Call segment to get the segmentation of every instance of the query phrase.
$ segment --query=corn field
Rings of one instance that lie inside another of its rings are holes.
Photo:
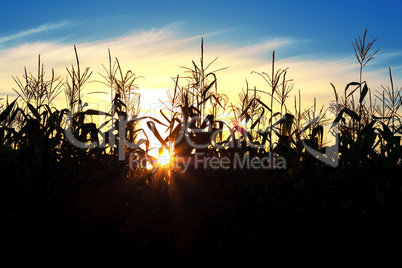
[[[364,265],[387,267],[400,263],[402,211],[401,158],[401,121],[402,89],[394,86],[391,67],[389,71],[390,84],[374,90],[362,78],[364,68],[377,54],[372,48],[376,40],[366,42],[367,30],[362,38],[357,38],[352,46],[360,67],[356,79],[341,89],[333,87],[334,98],[325,109],[314,105],[307,109],[301,106],[301,91],[292,99],[293,86],[286,67],[278,68],[275,61],[277,55],[273,51],[270,71],[253,71],[254,79],[265,82],[266,88],[245,88],[239,92],[239,99],[233,104],[226,95],[218,91],[219,69],[211,71],[215,59],[209,63],[204,62],[202,40],[200,62],[192,61],[189,67],[183,67],[183,73],[173,77],[172,88],[167,91],[168,102],[161,103],[160,118],[142,114],[139,76],[131,70],[125,71],[120,61],[109,53],[109,60],[99,81],[110,89],[110,110],[102,111],[87,108],[83,92],[94,75],[89,67],[83,69],[75,46],[76,64],[66,69],[67,75],[65,79],[52,72],[48,81],[39,55],[37,73],[24,72],[21,78],[15,76],[17,99],[4,100],[0,110],[0,208],[2,219],[0,256],[14,264],[73,265],[98,265],[152,267],[223,265],[268,265],[286,267],[305,265],[317,267],[358,267]],[[65,94],[67,108],[61,109],[51,104],[61,93]],[[157,140],[159,155],[151,154],[151,139]],[[244,159],[267,168],[248,168]],[[168,165],[161,164],[162,154],[167,157]],[[97,116],[105,120],[98,124]]]

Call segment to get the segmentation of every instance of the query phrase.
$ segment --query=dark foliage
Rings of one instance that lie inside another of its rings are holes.
[[[373,104],[366,81],[352,82],[346,86],[344,99],[339,104],[336,89],[335,118],[332,122],[338,126],[339,151],[332,160],[339,159],[335,168],[318,160],[304,149],[306,144],[320,153],[331,148],[323,143],[325,117],[313,108],[302,113],[299,105],[292,114],[284,102],[290,90],[285,70],[275,71],[273,58],[271,75],[257,73],[267,81],[270,101],[267,106],[256,93],[261,91],[247,89],[241,95],[241,107],[233,107],[234,118],[231,123],[218,119],[218,111],[226,107],[226,98],[213,89],[217,82],[215,72],[206,72],[202,56],[200,67],[193,62],[193,68],[186,68],[188,87],[180,87],[178,76],[174,90],[170,94],[169,113],[161,111],[166,123],[150,117],[139,117],[139,94],[133,93],[136,76],[130,70],[124,77],[119,61],[113,67],[111,58],[105,79],[110,86],[112,107],[108,113],[86,109],[81,100],[84,83],[90,77],[89,68],[80,74],[78,55],[75,48],[78,67],[68,72],[72,82],[66,84],[69,109],[57,110],[42,95],[37,98],[26,90],[37,92],[35,77],[26,75],[26,86],[19,81],[19,86],[27,95],[22,105],[15,100],[0,112],[0,206],[1,237],[0,256],[3,262],[15,265],[71,266],[202,267],[213,265],[229,266],[233,265],[287,267],[306,265],[310,267],[393,267],[400,262],[402,217],[400,119],[398,109],[401,102],[400,91],[392,86],[384,91],[393,98],[377,97],[384,105],[382,110]],[[195,154],[212,157],[273,157],[286,159],[286,169],[197,168]],[[160,153],[166,150],[174,157],[186,159],[191,164],[185,171],[176,165],[167,168],[157,164],[149,168],[130,165],[130,153],[134,153],[141,159],[151,162],[148,139],[137,139],[139,133],[145,132],[138,123],[145,120],[149,130],[161,143]],[[79,148],[67,138],[65,128],[68,118],[71,131],[77,142],[102,143],[103,146]],[[119,149],[125,140],[142,146],[125,147],[126,160],[119,160]],[[99,127],[89,119],[95,115],[104,116],[108,121]],[[357,52],[369,53],[362,42],[356,42]],[[193,144],[177,140],[179,135],[185,135]],[[360,72],[375,53],[368,59],[362,59]],[[166,127],[166,133],[159,133],[156,125]],[[41,83],[50,87],[55,80],[46,83],[41,75]],[[358,94],[359,103],[354,103],[353,94]],[[213,108],[209,114],[207,103]],[[370,96],[370,105],[364,103]],[[39,67],[39,76],[44,68]]]

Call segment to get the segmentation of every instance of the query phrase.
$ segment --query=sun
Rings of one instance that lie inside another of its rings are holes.
[[[168,168],[170,165],[172,161],[172,157],[170,153],[165,149],[163,149],[162,153],[159,154],[158,161],[158,165],[163,168]]]

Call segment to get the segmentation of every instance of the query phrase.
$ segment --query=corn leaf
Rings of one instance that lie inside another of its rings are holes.
[[[346,92],[349,88],[351,86],[358,86],[350,93],[349,93],[347,97],[348,97],[354,93],[357,89],[358,88],[360,87],[357,87],[361,85],[360,84],[359,82],[350,82],[345,88],[345,95],[346,93]]]
[[[347,108],[344,108],[343,111],[352,118],[358,121],[360,121],[360,118],[354,111]]]
[[[211,115],[207,115],[203,122],[201,126],[201,129],[204,129],[208,124],[211,125],[214,123],[214,116],[210,114]]]
[[[17,99],[13,101],[10,105],[6,107],[4,111],[0,114],[0,123],[2,123],[10,114],[10,113],[13,108],[15,104]]]
[[[40,121],[40,116],[36,108],[35,108],[29,103],[27,103],[27,105],[29,109],[38,121]]]
[[[382,126],[382,130],[383,131],[379,130],[382,135],[382,136],[387,142],[392,144],[393,142],[393,135],[391,131],[387,125],[382,122],[380,122]]]
[[[154,135],[163,146],[167,149],[168,149],[168,147],[165,141],[161,136],[159,133],[160,132],[156,129],[155,124],[153,121],[149,121],[146,123],[148,127],[152,132]]]
[[[216,81],[216,76],[214,81],[213,81],[206,87],[205,88],[202,93],[202,99],[204,99],[208,92],[215,83]],[[211,74],[214,75],[215,77],[215,74]]]
[[[319,135],[321,144],[323,140],[323,135],[324,131],[323,130],[323,126],[321,125],[316,126],[314,129],[313,127],[312,134],[312,138],[314,139],[316,135]]]
[[[362,103],[365,97],[368,92],[368,88],[366,83],[364,83],[364,86],[362,91],[361,94],[359,101],[359,103]]]

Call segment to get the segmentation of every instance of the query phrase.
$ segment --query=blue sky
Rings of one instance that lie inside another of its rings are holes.
[[[182,1],[74,1],[23,1],[15,0],[2,3],[0,11],[1,25],[0,35],[4,36],[24,31],[47,24],[55,24],[63,22],[71,23],[69,27],[35,36],[31,35],[28,39],[15,41],[60,40],[73,42],[80,41],[90,41],[119,36],[138,30],[149,30],[177,22],[184,24],[183,33],[200,34],[217,30],[234,30],[230,35],[222,36],[222,40],[238,43],[257,42],[263,38],[282,36],[291,37],[297,39],[310,39],[315,40],[314,44],[310,44],[311,50],[330,53],[335,50],[344,51],[350,48],[350,42],[367,28],[373,36],[379,37],[378,43],[385,49],[392,49],[399,48],[398,44],[401,40],[400,34],[400,13],[402,6],[402,1],[344,1],[340,0],[332,1]]]
[[[351,43],[368,28],[368,40],[378,38],[373,47],[380,50],[375,59],[368,65],[367,70],[375,90],[380,90],[379,85],[387,85],[388,66],[392,66],[395,82],[402,79],[402,42],[400,13],[402,9],[402,1],[251,1],[74,1],[14,1],[1,2],[0,18],[0,94],[12,94],[13,81],[10,75],[21,75],[24,65],[35,66],[37,54],[41,54],[46,60],[48,68],[58,68],[63,77],[62,62],[57,62],[56,58],[64,59],[65,48],[77,45],[88,65],[95,70],[100,64],[89,54],[102,46],[104,56],[103,60],[105,64],[106,54],[103,44],[118,54],[119,58],[128,65],[134,64],[147,79],[146,88],[169,87],[156,83],[150,83],[156,74],[142,65],[157,63],[152,57],[159,53],[159,60],[171,61],[170,55],[180,59],[171,64],[186,65],[199,54],[199,40],[202,35],[205,39],[205,49],[211,51],[210,60],[217,56],[222,58],[217,67],[224,66],[238,77],[244,73],[240,80],[253,79],[252,84],[260,85],[257,77],[250,78],[250,71],[263,71],[269,68],[271,54],[274,49],[282,67],[289,67],[290,76],[294,78],[295,89],[300,89],[309,102],[312,96],[320,96],[323,103],[331,98],[330,82],[335,82],[340,91],[358,72]],[[158,62],[168,70],[161,72],[160,76],[176,75],[174,67]],[[223,91],[228,92],[235,86],[223,83]],[[71,51],[65,67],[69,66],[74,59]],[[241,90],[245,83],[238,82],[236,90]],[[316,93],[324,86],[329,93]],[[301,73],[308,68],[310,73]],[[126,40],[133,40],[132,45]],[[226,81],[234,80],[229,77]]]

